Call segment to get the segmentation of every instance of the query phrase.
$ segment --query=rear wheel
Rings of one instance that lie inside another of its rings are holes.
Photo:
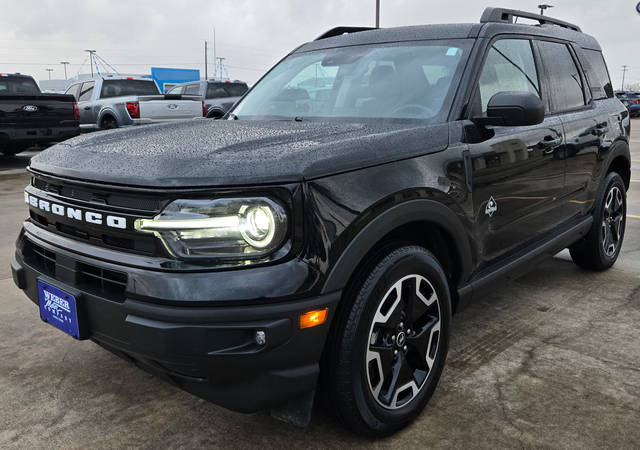
[[[101,130],[103,130],[114,129],[118,127],[118,124],[115,118],[109,115],[107,115],[102,118],[100,126]]]
[[[623,241],[626,223],[626,187],[619,174],[613,172],[608,174],[603,183],[604,189],[600,192],[594,212],[594,223],[588,235],[570,247],[571,257],[576,264],[582,267],[595,270],[604,270],[610,268],[616,261],[619,255]]]
[[[342,301],[347,302],[336,319],[329,347],[328,380],[331,399],[341,419],[358,433],[381,436],[390,434],[404,427],[418,416],[429,400],[439,380],[448,350],[451,304],[447,280],[440,265],[434,256],[422,247],[407,246],[388,252]]]

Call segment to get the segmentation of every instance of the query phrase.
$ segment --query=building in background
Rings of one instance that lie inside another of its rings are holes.
[[[167,68],[151,67],[151,77],[156,81],[162,93],[166,92],[177,84],[193,81],[200,81],[200,71],[196,69],[185,69]]]

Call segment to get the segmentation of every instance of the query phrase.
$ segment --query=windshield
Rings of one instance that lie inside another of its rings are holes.
[[[0,95],[39,95],[40,91],[37,85],[32,79],[20,77],[21,78],[15,77],[14,78],[8,77],[2,77],[0,80]]]
[[[104,80],[101,91],[101,98],[107,98],[127,96],[154,95],[159,95],[160,93],[157,86],[153,80]]]
[[[254,117],[295,118],[347,118],[383,118],[426,119],[434,121],[448,111],[453,91],[451,87],[457,85],[470,45],[469,40],[457,40],[445,42],[436,41],[409,43],[398,43],[391,45],[371,45],[331,49],[295,54],[287,58],[266,75],[232,112],[238,119]]]

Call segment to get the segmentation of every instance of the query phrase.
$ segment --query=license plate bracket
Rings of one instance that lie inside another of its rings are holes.
[[[40,314],[41,319],[46,322],[77,339],[82,339],[78,310],[78,296],[70,293],[51,284],[42,280],[37,280]]]

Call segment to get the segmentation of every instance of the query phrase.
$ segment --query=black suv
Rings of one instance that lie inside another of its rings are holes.
[[[544,16],[490,7],[478,24],[435,25],[373,30],[338,28],[295,50],[263,77],[223,120],[187,122],[82,136],[42,153],[31,161],[32,182],[24,194],[31,213],[20,235],[12,264],[15,282],[39,308],[42,319],[79,339],[88,339],[195,394],[239,412],[271,409],[276,416],[297,423],[308,422],[316,388],[351,429],[371,435],[386,435],[402,427],[419,415],[435,389],[447,356],[452,313],[505,277],[517,275],[568,246],[577,265],[601,271],[615,264],[625,231],[626,195],[630,180],[629,114],[613,93],[599,44],[576,26]],[[514,23],[515,16],[537,21],[537,25]]]

